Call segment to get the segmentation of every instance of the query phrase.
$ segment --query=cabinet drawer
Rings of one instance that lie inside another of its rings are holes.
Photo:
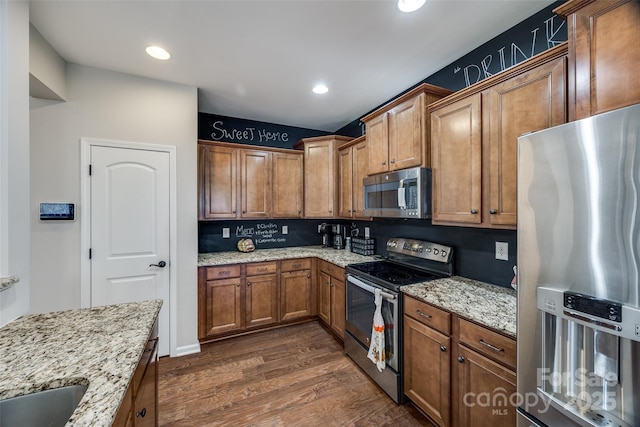
[[[344,269],[336,265],[326,261],[320,260],[318,264],[319,266],[319,270],[333,277],[341,279],[344,277]]]
[[[277,269],[277,262],[269,262],[267,263],[252,263],[246,265],[246,276],[252,276],[266,274],[271,274],[276,273]]]
[[[515,369],[516,361],[516,341],[483,327],[462,319],[460,319],[460,342],[465,345],[488,357],[504,364]]]
[[[240,277],[241,273],[241,269],[240,265],[227,265],[223,266],[207,267],[206,270],[206,280],[211,280],[227,278],[231,278]]]
[[[305,258],[307,259],[297,259],[287,260],[281,261],[281,272],[292,271],[305,270],[311,268],[311,259]]]
[[[405,296],[404,303],[405,301],[405,315],[409,316],[423,324],[433,328],[445,334],[450,334],[450,313],[423,302],[410,297]]]
[[[144,350],[134,374],[134,394],[138,394],[137,393],[139,389],[145,372],[152,358],[155,354],[155,351],[158,341],[157,337],[148,341],[146,346]]]

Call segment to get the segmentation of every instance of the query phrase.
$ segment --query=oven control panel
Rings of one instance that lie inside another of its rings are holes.
[[[392,252],[399,253],[419,258],[427,259],[444,263],[450,263],[452,258],[453,248],[443,245],[430,242],[410,239],[398,238],[392,238],[387,241],[387,251]]]

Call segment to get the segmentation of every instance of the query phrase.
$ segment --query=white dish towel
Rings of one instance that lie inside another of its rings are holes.
[[[375,289],[375,297],[374,301],[375,305],[375,310],[373,320],[372,332],[368,354],[368,358],[374,363],[376,364],[377,368],[381,373],[386,366],[385,357],[385,336],[384,332],[385,328],[384,320],[381,312],[382,304],[382,291],[379,289]]]

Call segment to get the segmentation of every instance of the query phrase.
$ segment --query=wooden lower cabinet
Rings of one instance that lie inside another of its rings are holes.
[[[471,350],[460,344],[457,351],[458,374],[459,400],[458,407],[459,426],[488,427],[511,427],[516,425],[516,410],[510,403],[516,392],[516,375],[514,371],[497,363],[475,351]]]
[[[276,274],[267,274],[269,275],[250,276],[246,278],[246,286],[245,290],[246,296],[246,327],[251,328],[273,324],[278,322],[278,283]]]
[[[515,370],[516,344],[515,340],[426,303],[405,295],[404,334],[404,394],[439,427],[457,426],[464,427],[515,427],[516,417],[515,407],[511,406],[516,390],[516,377]]]
[[[280,282],[280,321],[284,322],[294,320],[311,316],[315,314],[314,305],[312,302],[314,300],[311,267],[311,259],[303,259],[301,260],[292,260],[282,261],[281,265]]]
[[[404,320],[404,394],[421,409],[434,421],[441,426],[450,426],[450,404],[451,386],[450,381],[451,361],[449,348],[451,339],[447,336],[405,315]]]
[[[112,425],[118,427],[122,426],[127,427],[131,426],[136,427],[158,426],[157,395],[158,371],[157,372],[158,331],[157,322],[141,357],[117,414]]]
[[[278,325],[283,322],[289,322],[315,316],[315,294],[311,271],[311,259],[300,259],[277,262],[250,263],[199,268],[198,325],[198,337],[200,341],[205,342]]]
[[[338,266],[320,259],[318,269],[318,314],[321,320],[340,338],[344,339],[346,319],[346,290],[344,278],[344,269]]]

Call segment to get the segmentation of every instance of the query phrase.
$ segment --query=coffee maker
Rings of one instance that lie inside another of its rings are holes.
[[[318,233],[323,235],[322,236],[322,246],[325,247],[331,247],[333,244],[333,233],[332,224],[322,223],[318,225]]]
[[[339,224],[333,224],[332,226],[333,242],[333,248],[336,249],[344,249],[344,238],[345,228],[343,225]]]

